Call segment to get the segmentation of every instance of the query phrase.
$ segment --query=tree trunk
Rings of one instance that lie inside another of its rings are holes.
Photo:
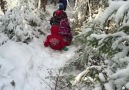
[[[1,0],[0,1],[1,9],[5,14],[5,1]]]
[[[39,0],[39,3],[38,8],[43,8],[44,11],[46,11],[47,0]]]

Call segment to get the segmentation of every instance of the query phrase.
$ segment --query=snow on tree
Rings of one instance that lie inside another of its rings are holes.
[[[35,37],[39,37],[39,35],[44,34],[44,31],[42,31],[46,28],[43,28],[42,21],[43,23],[42,19],[46,20],[45,19],[45,13],[41,13],[41,11],[39,11],[38,6],[38,2],[35,0],[6,0],[7,4],[6,5],[6,10],[5,15],[1,16],[0,21],[0,25],[1,29],[0,31],[8,35],[9,38],[16,41],[19,41],[27,43],[28,41],[33,39]]]
[[[82,25],[90,21],[91,22],[99,17],[101,12],[102,12],[104,7],[107,6],[107,0],[76,0],[74,8],[72,22],[73,26],[73,30],[74,28],[75,32],[79,33],[77,32],[80,31],[81,26],[84,26]]]
[[[129,26],[129,18],[128,20],[129,14],[129,10],[128,6],[129,2],[128,0],[113,0],[115,1],[109,0],[109,5],[104,11],[101,17],[94,22],[89,22],[85,24],[83,24],[82,31],[81,33],[74,38],[75,43],[80,46],[77,52],[77,55],[73,58],[73,62],[69,65],[73,64],[74,65],[75,63],[75,67],[80,67],[79,69],[77,68],[73,68],[74,73],[77,69],[81,71],[77,76],[72,84],[76,87],[84,88],[88,88],[88,90],[127,90],[129,89],[128,84],[129,86],[129,76],[127,73],[128,69],[129,71],[129,66],[128,62],[129,58],[129,38],[128,34]],[[108,24],[108,31],[106,31],[106,28]]]

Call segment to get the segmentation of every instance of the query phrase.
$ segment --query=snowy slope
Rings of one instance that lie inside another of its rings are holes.
[[[50,88],[44,82],[44,80],[50,83],[49,80],[45,79],[45,78],[49,76],[49,75],[48,71],[52,70],[53,74],[56,73],[59,68],[64,66],[66,61],[73,55],[74,55],[74,49],[76,48],[71,46],[69,51],[65,52],[66,51],[59,52],[61,51],[54,51],[49,48],[45,48],[42,44],[40,40],[35,40],[35,41],[31,43],[28,45],[22,43],[18,43],[10,41],[0,47],[0,77],[1,79],[0,84],[0,88],[4,88],[1,90],[49,90]],[[14,87],[10,84],[13,80],[16,84],[16,86]]]
[[[68,60],[74,55],[74,50],[75,52],[76,47],[72,46],[69,46],[69,51],[55,51],[49,48],[50,47],[45,48],[43,45],[44,38],[42,37],[38,38],[40,39],[35,38],[31,43],[27,45],[27,44],[15,42],[9,40],[8,39],[6,43],[0,46],[0,90],[51,90],[51,88],[55,87],[52,85],[52,81],[48,78],[50,76],[50,72],[52,72],[52,75],[56,75],[58,71],[59,68],[63,67]],[[53,10],[52,6],[48,8],[48,12],[52,14]]]

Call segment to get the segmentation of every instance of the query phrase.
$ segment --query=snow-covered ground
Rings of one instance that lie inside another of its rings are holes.
[[[72,45],[68,47],[70,49],[67,51],[55,51],[51,49],[48,46],[47,48],[43,46],[44,37],[40,37],[39,39],[34,38],[33,42],[29,43],[28,45],[23,43],[16,42],[8,40],[7,41],[6,43],[0,46],[0,90],[51,90],[52,81],[48,78],[50,76],[50,72],[52,72],[52,75],[56,75],[58,73],[58,69],[64,66],[67,61],[74,55],[74,51],[76,50],[76,47],[72,46]],[[55,9],[56,11],[56,6],[54,9],[53,7],[55,6],[49,5],[51,6],[47,6],[47,9],[50,14],[52,14]],[[3,39],[6,39],[6,37],[3,37]],[[70,14],[71,13],[67,14],[70,15]],[[2,40],[2,37],[1,38]]]

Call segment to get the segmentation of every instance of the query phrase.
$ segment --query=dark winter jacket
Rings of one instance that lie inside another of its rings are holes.
[[[59,27],[60,18],[52,17],[50,20],[50,25],[58,25]]]
[[[44,45],[45,47],[50,46],[52,49],[57,50],[62,50],[66,45],[66,44],[63,39],[58,33],[59,33],[59,29],[57,25],[52,25],[51,30],[51,35],[48,35],[45,42],[44,41]]]
[[[63,3],[63,5],[67,5],[67,0],[58,0],[58,3]]]
[[[62,10],[56,10],[55,12],[54,10],[53,16],[50,20],[50,24],[53,25],[59,25],[60,24],[60,20],[63,18],[67,18],[67,14]]]

